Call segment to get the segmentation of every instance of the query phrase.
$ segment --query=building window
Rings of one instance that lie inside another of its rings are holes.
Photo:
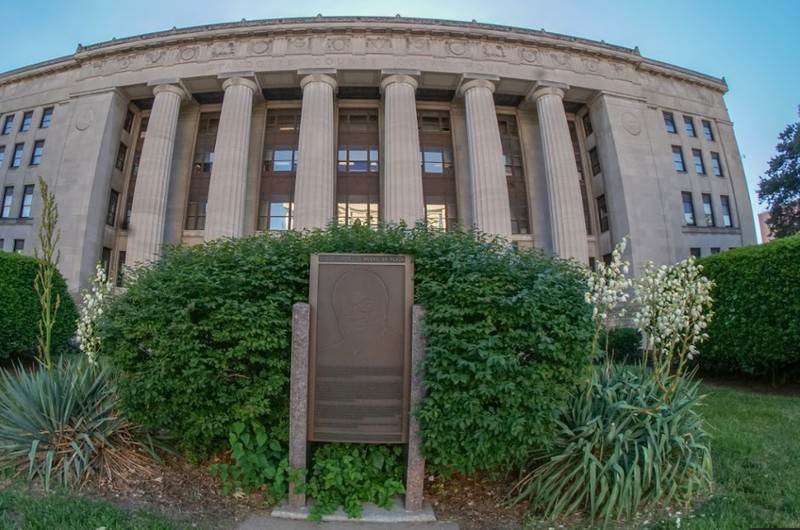
[[[692,256],[696,258],[700,258],[701,256],[701,248],[697,247],[691,247],[690,250],[690,256]]]
[[[2,131],[2,135],[7,135],[11,133],[13,126],[14,116],[13,114],[5,116],[5,119]]]
[[[24,143],[15,144],[14,150],[10,167],[13,168],[17,168],[20,166],[22,158],[24,146]]]
[[[665,125],[667,132],[672,133],[677,133],[676,125],[675,124],[674,117],[673,113],[669,112],[663,112],[663,116]]]
[[[695,137],[697,136],[693,120],[693,118],[689,116],[684,116],[684,123],[686,132],[689,137]]]
[[[457,200],[450,116],[447,111],[419,110],[417,115],[418,121],[422,165],[423,197],[426,219],[429,226],[443,230],[453,230],[457,224]]]
[[[679,172],[686,172],[686,169],[681,147],[679,146],[672,146],[672,150],[674,165],[675,170]]]
[[[710,250],[710,254],[716,254],[720,252],[720,247],[711,247]]]
[[[111,258],[112,250],[107,247],[102,247],[101,259],[100,260],[102,266],[108,279],[110,272]]]
[[[125,144],[121,143],[119,145],[115,163],[115,168],[121,171],[123,170],[128,148]]]
[[[206,211],[207,202],[196,201],[187,203],[187,212],[185,226],[185,230],[204,230],[205,227]]]
[[[125,131],[130,133],[132,129],[134,119],[134,115],[132,111],[128,110],[126,114],[125,120],[123,126],[123,128]]]
[[[21,205],[19,217],[22,218],[30,218],[31,209],[33,198],[34,189],[34,185],[26,185],[24,188],[22,205]]]
[[[593,132],[592,122],[591,121],[590,116],[588,113],[582,118],[584,128],[584,132],[586,137],[590,136]]]
[[[711,227],[715,226],[714,216],[713,211],[712,199],[710,194],[706,194],[702,194],[703,208],[706,226]]]
[[[113,189],[111,190],[107,209],[106,224],[112,227],[116,226],[115,225],[118,203],[119,193]]]
[[[516,117],[512,115],[500,114],[498,118],[498,122],[508,189],[512,234],[530,234],[530,228],[528,202],[519,132]]]
[[[48,107],[43,110],[43,112],[39,127],[43,129],[45,128],[49,128],[52,120],[53,111],[53,107]]]
[[[13,252],[18,253],[23,253],[24,249],[24,239],[14,239],[13,248]]]
[[[579,177],[579,181],[585,224],[587,235],[591,235],[593,233],[591,213],[590,214],[589,198],[592,194],[589,191],[589,184],[585,176],[583,166],[582,148],[578,137],[576,125],[574,121],[568,119],[568,127],[572,144],[576,167]]]
[[[3,251],[4,249],[4,239],[2,238],[0,238],[0,251]]]
[[[264,157],[257,225],[257,230],[288,230],[293,228],[294,207],[293,198],[298,157],[298,150],[301,109],[268,110]]]
[[[710,121],[706,120],[702,120],[702,126],[704,131],[704,135],[707,141],[715,141],[714,135],[712,129]]]
[[[374,226],[379,222],[379,192],[380,188],[379,167],[379,126],[377,109],[341,109],[339,113],[338,133],[338,156],[336,189],[337,219],[340,224],[351,225],[356,223]]]
[[[123,230],[128,228],[132,209],[133,197],[135,192],[138,169],[145,136],[149,120],[149,116],[142,116],[139,125],[130,171],[130,175],[128,181],[125,198],[124,208],[124,214],[121,226]]]
[[[601,195],[596,199],[598,211],[599,221],[601,232],[609,231],[609,219],[605,196]]]
[[[124,276],[126,256],[126,251],[119,251],[118,255],[118,259],[116,279],[116,286],[121,288],[124,284]]]
[[[5,146],[0,146],[0,168],[2,168],[3,160],[4,162],[5,150]]]
[[[733,227],[731,206],[729,196],[725,195],[721,195],[720,197],[722,213],[723,223],[723,227]]]
[[[596,147],[589,150],[590,161],[593,175],[597,175],[602,171],[601,166],[599,155]]]
[[[717,152],[711,152],[712,168],[715,176],[723,177],[724,176],[721,163],[720,156]]]
[[[13,186],[5,187],[4,192],[3,198],[2,209],[0,212],[0,218],[9,218],[11,214],[11,207],[13,199]]]
[[[687,226],[696,226],[696,223],[692,198],[692,194],[689,192],[682,192],[682,196],[684,215],[684,220]]]
[[[206,211],[211,173],[214,159],[214,152],[220,117],[220,112],[203,112],[200,116],[194,151],[192,172],[190,180],[185,223],[185,230],[205,230]]]
[[[32,120],[33,115],[33,111],[26,111],[23,115],[22,121],[20,127],[20,132],[24,132],[29,131]]]
[[[40,165],[43,153],[44,145],[44,140],[37,140],[34,144],[33,150],[31,155],[30,164],[32,166],[36,166]]]
[[[692,155],[696,173],[699,175],[704,175],[706,174],[703,160],[701,151],[697,149],[692,149]]]

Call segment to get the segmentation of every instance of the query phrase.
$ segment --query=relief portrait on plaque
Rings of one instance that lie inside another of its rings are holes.
[[[343,274],[336,280],[331,295],[331,303],[339,334],[338,340],[327,345],[322,345],[318,351],[319,359],[328,361],[334,365],[402,367],[404,342],[401,334],[387,327],[388,310],[390,301],[388,289],[383,279],[373,272],[363,269],[356,269]]]

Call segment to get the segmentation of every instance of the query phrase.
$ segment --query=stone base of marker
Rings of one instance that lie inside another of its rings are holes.
[[[290,391],[289,462],[291,467],[298,469],[307,469],[308,387],[310,304],[298,303],[293,306],[291,374]],[[421,454],[420,448],[421,443],[419,423],[412,414],[409,423],[407,454],[406,491],[404,502],[405,512],[426,512],[430,509],[423,504],[424,473],[425,461]],[[425,311],[420,306],[414,306],[412,312],[412,339],[410,393],[412,407],[419,403],[424,396],[421,366],[426,350],[426,343],[420,324]],[[275,511],[272,516],[296,518],[298,513],[303,513],[306,506],[306,496],[302,493],[297,493],[294,485],[290,483],[288,503]]]

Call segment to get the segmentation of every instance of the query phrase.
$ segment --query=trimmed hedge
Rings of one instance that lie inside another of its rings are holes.
[[[708,329],[709,339],[701,345],[700,366],[705,372],[738,373],[759,376],[781,377],[800,375],[800,236],[792,236],[761,245],[731,250],[704,258],[698,262],[704,266],[703,274],[716,283],[713,291],[715,315]]]
[[[0,358],[7,358],[16,355],[35,351],[38,331],[38,323],[41,313],[39,299],[34,289],[34,281],[38,271],[38,262],[35,258],[16,253],[0,251]],[[75,333],[78,315],[75,303],[67,291],[67,286],[61,274],[57,273],[54,279],[54,289],[61,301],[53,331],[53,347],[55,352],[66,350],[69,346],[69,341]]]
[[[291,232],[167,249],[165,258],[139,273],[139,279],[113,302],[101,326],[105,349],[120,369],[119,387],[125,409],[131,420],[173,432],[186,455],[197,460],[225,448],[231,425],[255,420],[268,427],[270,437],[285,442],[287,434],[292,303],[307,300],[310,254],[326,252],[407,253],[415,256],[415,300],[428,310],[424,324],[428,342],[425,383],[429,394],[417,410],[423,426],[423,449],[431,464],[459,470],[492,469],[524,463],[531,451],[548,445],[555,431],[557,413],[587,365],[592,331],[591,312],[583,298],[585,279],[583,271],[573,264],[509,247],[475,232],[439,233],[421,225],[411,230],[404,227],[331,227],[305,234]]]

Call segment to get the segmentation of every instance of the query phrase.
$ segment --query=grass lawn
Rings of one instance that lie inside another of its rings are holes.
[[[763,527],[782,528],[800,528],[800,398],[767,395],[738,391],[718,386],[704,385],[701,389],[706,395],[702,415],[706,419],[708,432],[712,435],[712,453],[716,490],[711,498],[681,520],[680,529],[742,529]],[[675,519],[659,523],[656,528],[676,528]]]
[[[46,496],[27,494],[17,487],[0,490],[0,530],[20,529],[31,530],[92,530],[103,527],[110,529],[149,530],[170,530],[175,527],[167,518],[145,511],[130,512],[118,509],[103,501],[87,499],[83,497],[54,494]]]

